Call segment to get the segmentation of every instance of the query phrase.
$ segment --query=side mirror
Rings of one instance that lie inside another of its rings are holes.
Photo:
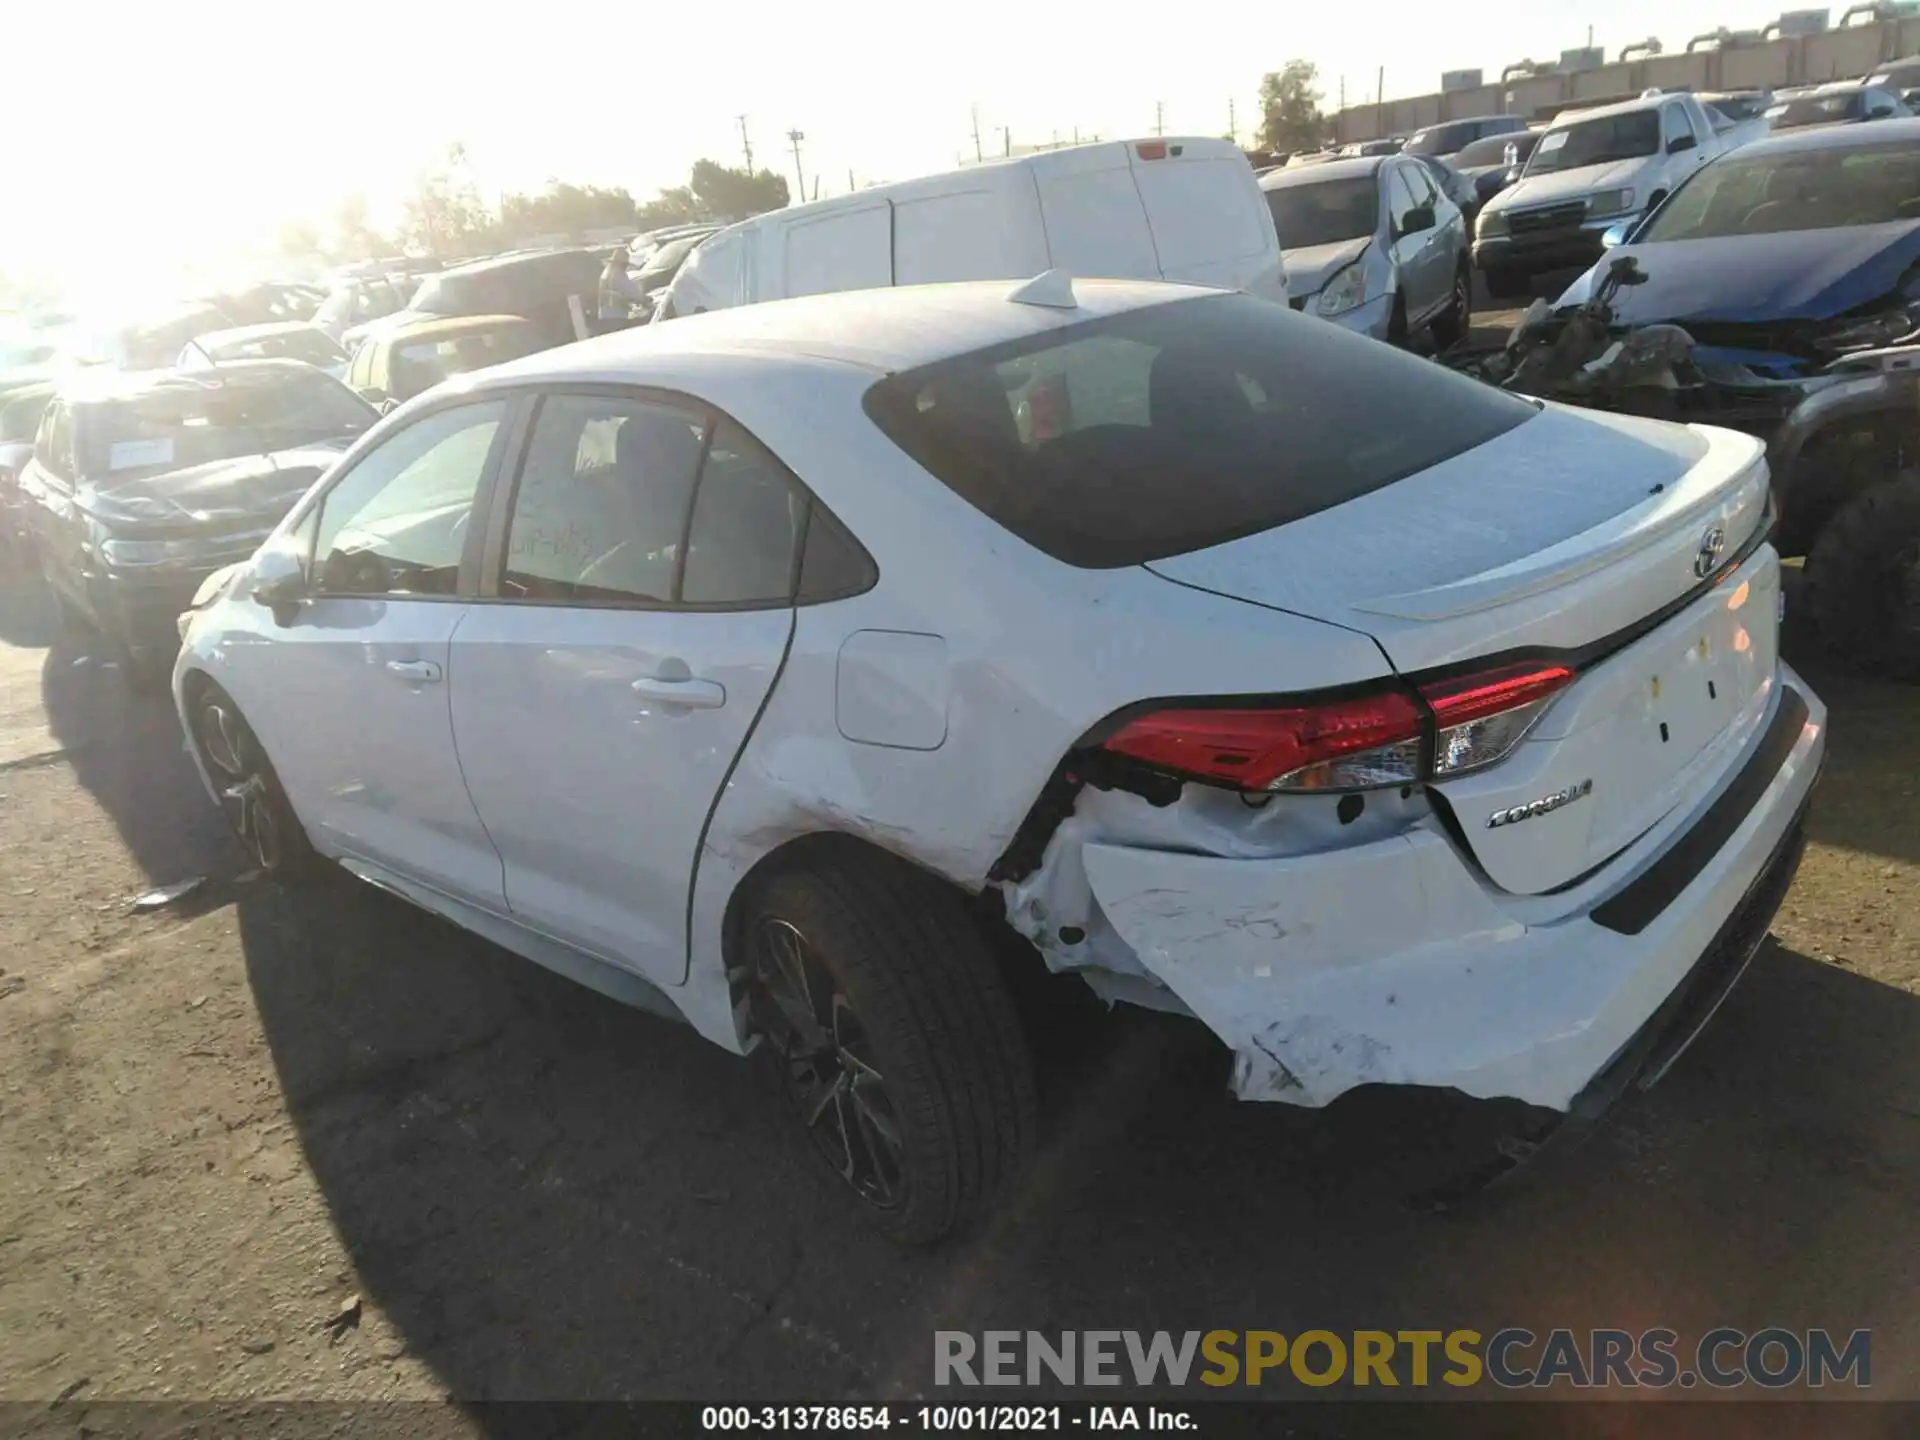
[[[1623,220],[1612,225],[1603,232],[1601,239],[1603,248],[1611,249],[1625,243],[1633,225],[1633,221]]]
[[[1417,206],[1406,212],[1402,224],[1401,232],[1402,236],[1416,234],[1433,229],[1436,223],[1435,211],[1432,206]]]
[[[378,413],[383,416],[389,414],[398,408],[400,402],[392,396],[384,396],[375,403],[375,407]]]
[[[290,549],[270,548],[261,551],[252,562],[251,595],[256,602],[272,610],[278,624],[288,625],[307,594],[307,578],[300,557]]]
[[[1679,135],[1669,142],[1667,146],[1667,153],[1672,154],[1679,153],[1697,148],[1698,140],[1693,134]]]

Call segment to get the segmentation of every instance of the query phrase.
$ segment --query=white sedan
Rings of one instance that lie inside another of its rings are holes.
[[[378,424],[294,510],[253,560],[208,582],[185,621],[174,693],[206,782],[264,868],[289,873],[316,853],[526,956],[626,1000],[676,1012],[722,1047],[773,1054],[809,1136],[887,1231],[925,1241],[978,1215],[1033,1144],[1034,1080],[998,957],[1016,935],[1027,963],[1078,974],[1102,997],[1196,1016],[1233,1050],[1236,1094],[1318,1107],[1362,1083],[1435,1086],[1577,1112],[1664,1068],[1740,974],[1791,877],[1825,738],[1822,703],[1776,656],[1779,574],[1761,446],[1733,433],[1541,406],[1243,294],[1051,276],[1032,282],[883,289],[741,308],[558,349],[440,386]]]

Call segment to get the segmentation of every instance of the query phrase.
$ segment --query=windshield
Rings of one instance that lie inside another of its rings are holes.
[[[1574,123],[1544,132],[1525,166],[1525,177],[1652,155],[1659,151],[1660,127],[1657,110],[1641,110]]]
[[[1008,531],[1058,560],[1087,569],[1132,565],[1221,544],[1330,509],[1485,443],[1534,417],[1533,405],[1404,352],[1245,294],[1219,294],[1150,306],[1042,333],[882,379],[867,393],[866,410],[879,427],[937,479]]]
[[[530,325],[516,324],[429,340],[417,341],[397,347],[391,361],[396,394],[412,396],[454,375],[468,373],[532,353],[539,348],[538,337]]]
[[[1904,220],[1920,222],[1920,148],[1909,142],[1843,150],[1794,151],[1750,156],[1738,152],[1706,167],[1676,192],[1634,243],[1707,239],[1729,236],[1882,224]]]
[[[1265,192],[1283,250],[1293,250],[1374,236],[1378,227],[1378,185],[1376,176],[1371,173],[1363,176],[1312,181],[1276,187]]]
[[[316,329],[210,343],[202,341],[201,345],[219,361],[278,358],[296,360],[322,367],[343,363],[346,358],[345,352],[323,332]]]
[[[1832,95],[1803,97],[1771,108],[1766,113],[1774,129],[1785,129],[1820,124],[1841,122],[1857,118],[1862,112],[1864,105],[1864,92],[1855,91]]]
[[[1460,149],[1463,142],[1471,135],[1473,127],[1469,125],[1442,125],[1416,132],[1406,143],[1403,153],[1433,156],[1449,155]]]
[[[1708,101],[1709,108],[1729,121],[1740,122],[1761,116],[1765,108],[1765,96],[1725,96]]]
[[[1508,148],[1525,137],[1527,132],[1509,132],[1502,134],[1484,137],[1469,144],[1452,157],[1454,165],[1463,169],[1473,167],[1494,166],[1508,163],[1506,159]],[[1524,155],[1527,147],[1522,146],[1520,153]]]
[[[288,369],[270,374],[241,375],[200,384],[169,385],[132,396],[84,404],[79,461],[82,473],[109,487],[125,479],[220,460],[329,441],[339,443],[357,436],[378,418],[375,412],[341,383],[318,371]]]

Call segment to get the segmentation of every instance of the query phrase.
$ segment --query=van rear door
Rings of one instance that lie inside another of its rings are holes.
[[[1135,184],[1146,211],[1162,275],[1167,280],[1248,290],[1267,299],[1286,300],[1284,269],[1274,227],[1249,163],[1237,148],[1223,141],[1200,139],[1139,140],[1126,147]]]
[[[781,229],[783,285],[776,293],[783,298],[889,286],[893,283],[892,260],[891,207],[887,200],[881,199],[862,205],[839,208],[792,222]]]
[[[1074,147],[1034,157],[1029,161],[1038,188],[1052,266],[1085,278],[1163,279],[1143,199],[1136,186],[1124,144],[1112,143]]]

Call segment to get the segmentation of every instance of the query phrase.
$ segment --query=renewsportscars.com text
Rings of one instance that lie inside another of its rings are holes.
[[[1715,1328],[1686,1347],[1675,1330],[1553,1329],[1542,1334],[1514,1326],[1484,1335],[1476,1330],[1309,1330],[1290,1335],[1275,1331],[938,1331],[933,1334],[935,1386],[1203,1386],[1218,1387],[1302,1386],[1469,1387],[1489,1384],[1505,1388],[1714,1388],[1848,1385],[1864,1389],[1871,1384],[1871,1331],[1855,1330],[1840,1338],[1825,1330]]]

